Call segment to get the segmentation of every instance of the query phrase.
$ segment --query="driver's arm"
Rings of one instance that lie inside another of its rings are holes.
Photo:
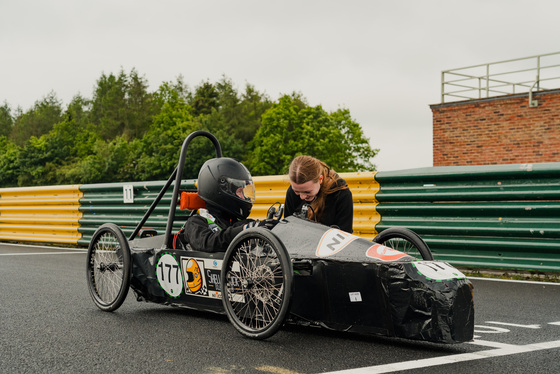
[[[300,208],[302,204],[302,200],[294,193],[291,186],[288,187],[286,194],[284,210],[284,217],[287,217],[292,215]]]
[[[236,235],[240,233],[243,229],[243,224],[236,225],[217,231],[213,231],[210,229],[206,219],[199,216],[193,216],[188,219],[185,225],[185,239],[191,246],[193,250],[207,252],[225,252],[227,248]]]

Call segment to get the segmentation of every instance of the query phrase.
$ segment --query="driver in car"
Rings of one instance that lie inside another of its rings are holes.
[[[198,180],[198,195],[205,201],[206,209],[199,209],[198,213],[188,218],[184,227],[184,238],[188,248],[196,251],[213,252],[226,251],[229,244],[240,232],[247,228],[266,225],[266,221],[256,221],[248,218],[255,199],[255,190],[251,174],[243,164],[231,158],[214,158],[205,162],[199,171]]]

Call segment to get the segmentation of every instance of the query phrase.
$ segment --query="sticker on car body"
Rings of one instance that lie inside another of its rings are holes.
[[[416,268],[417,272],[425,277],[429,280],[440,281],[456,279],[463,279],[467,277],[464,274],[455,268],[444,262],[433,262],[415,261],[411,264]]]
[[[339,252],[359,237],[338,229],[330,229],[323,234],[320,240],[316,250],[316,256],[321,257],[327,257],[335,254]]]
[[[176,298],[181,295],[183,288],[183,278],[177,260],[169,253],[164,253],[159,259],[155,269],[158,282],[164,291],[170,296]]]
[[[366,252],[366,256],[370,258],[375,258],[384,261],[394,261],[404,257],[410,256],[405,253],[401,252],[380,244],[375,244],[368,248]]]

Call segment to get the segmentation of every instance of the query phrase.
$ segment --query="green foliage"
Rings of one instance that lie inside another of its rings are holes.
[[[306,104],[299,94],[294,94],[291,96],[285,95],[269,110],[262,117],[262,124],[253,141],[253,152],[249,164],[252,171],[255,175],[273,175],[286,173],[290,162],[295,157],[302,154],[306,154],[320,159],[339,172],[349,172],[369,170],[375,170],[375,166],[370,161],[379,151],[370,147],[368,139],[364,135],[359,124],[353,121],[348,110],[342,109],[330,114],[323,110],[321,106],[311,107]]]
[[[156,114],[159,110],[156,102],[151,94],[147,91],[148,85],[145,79],[140,77],[137,72],[133,69],[128,77],[122,69],[118,76],[111,74],[107,75],[103,74],[97,82],[92,103],[91,115],[93,123],[98,126],[100,136],[107,140],[123,135],[129,139],[140,137],[146,133],[152,120],[152,116]]]
[[[5,136],[0,135],[0,186],[4,187],[13,186],[17,186],[17,168],[14,167],[19,157],[19,148]]]
[[[193,122],[192,109],[183,100],[179,99],[165,103],[160,113],[156,116],[149,130],[140,142],[139,153],[137,161],[137,178],[140,180],[156,180],[167,179],[176,166],[183,141],[191,132],[197,130]]]
[[[10,134],[12,130],[14,120],[13,119],[11,115],[11,110],[8,104],[9,103],[4,102],[4,103],[0,108],[0,136],[3,136],[8,137]]]
[[[13,128],[10,137],[12,141],[19,145],[23,145],[30,137],[39,137],[47,133],[52,129],[53,125],[59,121],[62,117],[62,103],[57,99],[55,94],[52,92],[43,99],[43,100],[35,102],[34,107],[27,111],[21,114],[15,119]]]
[[[371,161],[378,151],[371,148],[360,127],[352,118],[347,108],[329,114],[320,106],[310,107],[301,95],[282,96],[276,103],[247,83],[241,94],[226,76],[216,83],[203,82],[191,91],[180,76],[173,82],[163,82],[155,92],[149,92],[147,82],[134,69],[128,74],[122,71],[117,75],[102,75],[95,86],[92,100],[76,95],[64,110],[53,92],[24,113],[19,107],[14,115],[7,103],[0,107],[0,187],[158,180],[167,179],[176,167],[183,141],[192,131],[207,130],[218,138],[224,156],[236,158],[246,164],[254,175],[284,174],[292,158],[300,154],[309,154],[323,160],[337,171],[376,170]],[[214,145],[205,138],[196,138],[190,143],[182,178],[196,179],[200,167],[207,159],[215,157]]]

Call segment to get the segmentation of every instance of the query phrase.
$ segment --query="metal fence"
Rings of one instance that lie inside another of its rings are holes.
[[[418,169],[396,172],[378,172],[376,178],[381,187],[376,197],[379,203],[376,208],[382,218],[376,227],[378,231],[394,226],[405,226],[415,231],[428,243],[436,259],[450,262],[456,266],[481,267],[550,271],[560,271],[560,163],[544,163],[540,164],[445,167]]]
[[[342,173],[352,190],[354,205],[354,234],[370,239],[387,227],[404,226],[414,230],[428,243],[436,259],[446,261],[456,266],[560,272],[560,163],[542,163],[538,164],[422,168],[388,172]],[[96,228],[109,221],[120,226],[127,235],[132,232],[165,184],[165,181],[120,183],[0,189],[0,240],[61,243],[87,245]],[[286,176],[254,177],[257,195],[251,218],[264,218],[269,206],[277,202],[283,202],[288,182]],[[167,192],[146,223],[146,227],[164,232],[171,202],[171,191]],[[178,230],[190,212],[178,210],[174,231]],[[195,190],[195,180],[184,180],[181,186],[183,190]]]
[[[143,216],[165,184],[165,180],[154,182],[145,182],[83,185],[79,188],[83,192],[79,209],[82,215],[79,221],[80,225],[79,231],[82,235],[77,244],[86,245],[95,231],[102,223],[111,222],[119,225],[125,234],[129,236],[141,220]],[[380,219],[375,209],[375,195],[379,188],[375,180],[373,171],[361,173],[342,173],[353,193],[354,207],[354,231],[358,235],[371,239],[376,235],[375,226]],[[266,217],[268,209],[272,204],[284,202],[286,190],[290,184],[286,176],[265,176],[253,178],[256,190],[256,200],[249,218],[262,219]],[[160,233],[164,233],[167,222],[172,192],[172,187],[167,192],[143,227],[154,229]],[[177,210],[177,219],[174,225],[174,231],[178,231],[190,212]],[[183,180],[181,186],[181,190],[196,191],[195,180]]]
[[[476,65],[442,71],[441,84],[441,103],[452,101],[488,98],[496,96],[525,93],[529,93],[529,106],[535,106],[539,105],[532,99],[532,94],[539,91],[560,88],[560,52],[546,54]]]
[[[0,188],[0,240],[35,242],[74,243],[82,236],[78,231],[81,214],[79,210],[79,200],[82,195],[78,185],[69,185],[65,186],[34,187],[16,188]]]

